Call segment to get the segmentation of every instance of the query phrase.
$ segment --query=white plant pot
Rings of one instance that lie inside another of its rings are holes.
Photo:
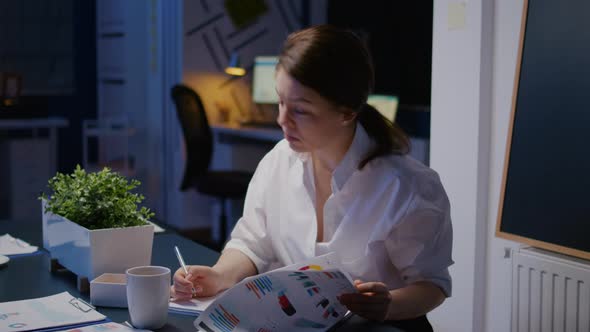
[[[42,217],[43,245],[50,253],[52,259],[57,259],[58,263],[74,273],[80,278],[86,277],[89,281],[105,273],[125,273],[126,269],[133,267],[151,265],[151,259],[154,229],[153,225],[148,225],[132,227],[89,230],[63,217],[49,212],[45,213],[45,202],[42,202]]]

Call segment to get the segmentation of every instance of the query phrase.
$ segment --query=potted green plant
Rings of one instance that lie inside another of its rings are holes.
[[[87,172],[78,165],[72,174],[58,173],[47,183],[52,192],[49,196],[44,193],[41,195],[43,216],[43,245],[51,253],[51,258],[77,275],[80,289],[82,284],[104,273],[123,273],[127,268],[144,265],[150,265],[153,239],[153,225],[147,222],[154,214],[145,207],[138,208],[138,204],[144,200],[143,196],[131,191],[141,184],[136,180],[129,180],[107,168],[97,172]]]

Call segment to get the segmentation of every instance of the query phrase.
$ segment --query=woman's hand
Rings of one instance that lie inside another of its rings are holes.
[[[389,319],[388,316],[392,301],[392,297],[389,290],[385,284],[380,282],[363,282],[359,280],[355,280],[355,286],[360,293],[354,293],[344,294],[339,297],[340,302],[352,312],[367,319],[379,321],[384,321]]]
[[[207,297],[216,295],[221,291],[230,288],[238,282],[247,277],[257,274],[257,270],[253,262],[244,254],[240,250],[230,248],[223,251],[217,263],[212,267],[196,265],[187,266],[188,274],[181,268],[176,271],[173,278],[173,286],[171,286],[171,295],[174,299],[181,300],[187,300],[193,297]],[[194,295],[191,289],[194,288]]]
[[[175,272],[173,279],[173,284],[171,287],[171,295],[174,300],[187,300],[193,297],[206,297],[213,296],[220,292],[223,284],[222,275],[214,269],[207,266],[194,265],[192,266],[187,266],[188,276],[184,271],[184,269],[180,268]]]

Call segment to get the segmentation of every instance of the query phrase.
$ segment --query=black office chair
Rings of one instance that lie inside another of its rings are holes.
[[[218,198],[221,204],[220,227],[220,240],[215,249],[222,249],[227,237],[227,215],[225,209],[227,199],[244,199],[249,182],[253,174],[248,172],[224,170],[209,170],[213,151],[213,137],[201,99],[193,89],[183,85],[175,85],[171,92],[173,100],[176,106],[177,113],[183,132],[187,154],[184,176],[180,188],[181,192],[193,188],[198,192]]]

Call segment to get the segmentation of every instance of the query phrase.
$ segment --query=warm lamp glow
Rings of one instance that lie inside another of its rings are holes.
[[[233,76],[243,76],[246,74],[246,70],[240,66],[239,56],[237,52],[233,52],[230,57],[230,59],[228,65],[225,70],[226,73]]]
[[[244,76],[246,72],[244,68],[238,67],[227,67],[225,70],[226,73],[233,76]]]

